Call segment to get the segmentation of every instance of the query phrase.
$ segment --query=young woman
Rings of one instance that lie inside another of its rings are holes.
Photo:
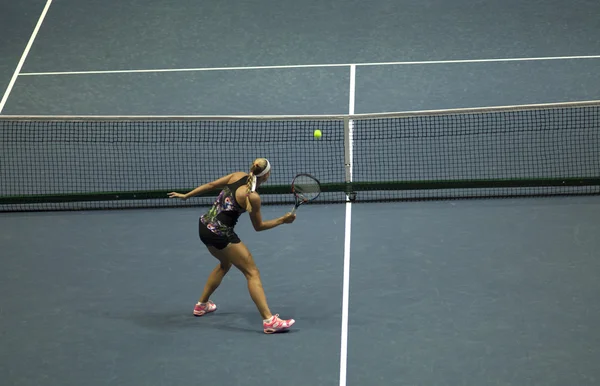
[[[252,164],[249,173],[235,172],[209,183],[200,186],[185,194],[170,192],[168,197],[186,199],[198,194],[215,189],[221,189],[220,193],[209,211],[200,217],[199,224],[199,235],[201,240],[206,246],[211,254],[218,259],[219,263],[209,276],[201,296],[194,309],[193,314],[198,317],[214,311],[218,308],[209,298],[219,285],[229,270],[232,264],[242,272],[247,280],[248,288],[250,295],[263,319],[263,329],[266,334],[280,332],[288,329],[296,322],[292,319],[286,320],[280,319],[278,314],[273,315],[269,309],[262,285],[258,269],[249,250],[239,238],[234,229],[241,214],[248,211],[253,226],[256,231],[264,231],[280,225],[292,223],[296,216],[289,213],[281,217],[263,222],[261,214],[261,200],[259,194],[255,191],[258,186],[267,181],[270,175],[271,166],[268,160],[264,158],[258,158]]]

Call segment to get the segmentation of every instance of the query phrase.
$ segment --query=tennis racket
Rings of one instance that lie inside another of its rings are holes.
[[[290,213],[294,214],[300,205],[307,203],[316,199],[320,195],[321,189],[320,182],[314,177],[309,174],[303,173],[295,176],[292,182],[292,192],[295,197],[295,203],[294,207]]]

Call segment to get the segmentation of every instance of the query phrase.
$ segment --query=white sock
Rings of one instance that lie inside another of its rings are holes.
[[[264,320],[265,323],[269,323],[272,322],[272,321],[274,317],[275,316],[271,316],[270,318]]]

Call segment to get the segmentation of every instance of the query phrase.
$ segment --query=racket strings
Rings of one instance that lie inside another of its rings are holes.
[[[294,183],[294,191],[297,195],[306,200],[311,200],[315,198],[319,195],[321,191],[319,183],[313,179],[307,176],[299,176]]]

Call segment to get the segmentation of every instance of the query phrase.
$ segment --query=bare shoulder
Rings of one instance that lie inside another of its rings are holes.
[[[230,174],[230,176],[229,183],[233,183],[248,175],[247,173],[243,172],[234,172]]]
[[[240,205],[245,206],[246,204],[246,200],[250,200],[251,204],[254,202],[253,197],[249,197],[247,193],[247,187],[245,183],[237,188],[236,193],[235,191],[236,200]],[[235,172],[230,175],[230,183],[236,182],[243,178],[248,176],[248,174],[243,172]],[[250,195],[250,196],[254,196],[254,193]]]

